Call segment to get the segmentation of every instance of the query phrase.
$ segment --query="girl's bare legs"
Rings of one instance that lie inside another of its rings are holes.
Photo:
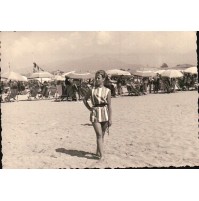
[[[104,137],[106,130],[108,127],[108,122],[103,122],[101,123],[102,131],[102,141],[104,144]]]
[[[93,122],[92,124],[96,133],[97,145],[97,155],[98,153],[101,160],[103,157],[103,135],[101,123],[97,122]]]

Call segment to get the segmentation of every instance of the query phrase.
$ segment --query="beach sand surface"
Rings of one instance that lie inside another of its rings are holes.
[[[66,168],[101,168],[156,167],[170,167],[199,166],[198,112],[198,95],[197,91],[188,91],[169,94],[151,94],[140,96],[125,96],[116,98],[112,98],[113,124],[110,128],[110,134],[105,136],[105,140],[104,149],[106,158],[102,161],[97,160],[94,154],[96,150],[96,138],[94,130],[89,120],[89,112],[82,102],[55,102],[51,100],[27,101],[25,96],[19,96],[19,102],[5,103],[1,103],[2,115],[2,134],[3,168],[18,168],[22,169],[33,168],[45,169]]]

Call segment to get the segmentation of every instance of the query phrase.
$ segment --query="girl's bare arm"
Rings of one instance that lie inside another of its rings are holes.
[[[91,96],[91,91],[90,88],[88,92],[83,100],[84,105],[88,108],[87,109],[91,111],[92,109],[88,103],[87,100],[88,102],[88,100]]]
[[[108,112],[109,122],[109,126],[113,125],[112,124],[112,113],[111,100],[111,91],[109,91],[107,99],[108,105]]]

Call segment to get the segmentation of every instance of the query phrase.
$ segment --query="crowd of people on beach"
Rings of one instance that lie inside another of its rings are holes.
[[[1,87],[0,85],[1,95],[1,102],[8,102],[17,100],[18,95],[28,95],[28,100],[37,99],[48,99],[53,98],[57,101],[77,101],[82,100],[89,88],[92,88],[95,84],[94,79],[72,79],[66,76],[64,80],[54,80],[41,82],[35,79],[28,80],[28,82],[15,81],[9,80],[11,81],[6,82],[1,81]],[[174,93],[177,91],[182,91],[197,90],[198,84],[197,74],[184,74],[184,76],[179,78],[173,78],[163,77],[157,73],[157,75],[153,77],[143,77],[131,75],[108,75],[105,81],[105,86],[111,90],[111,97],[118,97],[124,95],[133,95],[137,96],[144,95],[151,93],[157,94],[158,93]]]
[[[184,74],[184,76],[179,78],[176,78],[162,77],[161,74],[158,74],[154,77],[145,77],[141,79],[137,80],[133,78],[128,81],[127,82],[127,89],[129,93],[134,93],[137,95],[145,94],[146,95],[148,93],[160,93],[158,92],[166,93],[170,93],[178,91],[188,91],[190,90],[197,89],[197,77],[196,75]]]
[[[173,78],[163,77],[159,74],[158,74],[154,77],[150,77],[128,76],[123,76],[123,75],[111,78],[112,77],[108,77],[108,79],[106,83],[105,82],[105,86],[111,89],[111,93],[113,97],[121,96],[124,92],[123,89],[126,88],[127,94],[130,95],[134,95],[138,96],[141,95],[145,95],[149,93],[170,93],[178,91],[183,91],[196,90],[197,88],[198,83],[197,79],[197,75],[183,74],[185,75],[181,78]]]
[[[28,99],[26,100],[33,100],[50,99],[54,98],[57,101],[61,101],[68,100],[66,101],[81,100],[83,96],[84,97],[88,87],[92,85],[88,83],[92,82],[89,80],[84,80],[84,81],[76,79],[70,79],[66,76],[65,81],[56,80],[40,82],[39,80],[33,79],[29,80],[28,82],[16,81],[11,81],[5,82],[1,81],[1,87],[0,85],[1,93],[1,102],[6,102],[17,101],[18,95],[27,95]]]

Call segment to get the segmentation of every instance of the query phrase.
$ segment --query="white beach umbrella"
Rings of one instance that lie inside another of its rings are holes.
[[[159,70],[155,71],[156,75],[157,73],[161,75],[164,71],[165,73],[165,70]]]
[[[9,80],[18,81],[27,81],[27,78],[26,80],[25,76],[20,75],[19,73],[16,73],[12,71],[10,72],[9,72],[2,74],[1,78]]]
[[[183,74],[178,70],[166,70],[160,75],[163,77],[176,78],[183,77]]]
[[[28,80],[26,76],[21,76],[24,78],[24,82],[27,82]]]
[[[50,73],[45,71],[40,71],[42,72],[36,72],[32,74],[29,78],[50,78],[54,76]]]
[[[108,70],[105,72],[109,75],[131,75],[131,73],[130,72],[117,69],[111,69],[113,70]]]
[[[64,77],[71,73],[75,73],[75,71],[72,71],[64,73],[61,75],[64,76]]]
[[[49,82],[47,81],[52,81],[52,79],[50,78],[28,78],[28,80],[37,80],[42,83],[46,81]]]
[[[184,70],[185,73],[195,74],[199,73],[197,71],[197,67],[191,67]]]
[[[62,81],[66,80],[65,79],[65,77],[60,75],[56,75],[52,77],[53,80]]]
[[[9,79],[6,78],[1,77],[1,81],[5,82]]]
[[[142,77],[151,77],[155,76],[155,73],[152,71],[137,71],[132,74]]]
[[[72,79],[89,79],[94,78],[95,75],[90,73],[84,73],[80,74],[76,73],[69,73],[71,74],[67,74],[66,76]]]

